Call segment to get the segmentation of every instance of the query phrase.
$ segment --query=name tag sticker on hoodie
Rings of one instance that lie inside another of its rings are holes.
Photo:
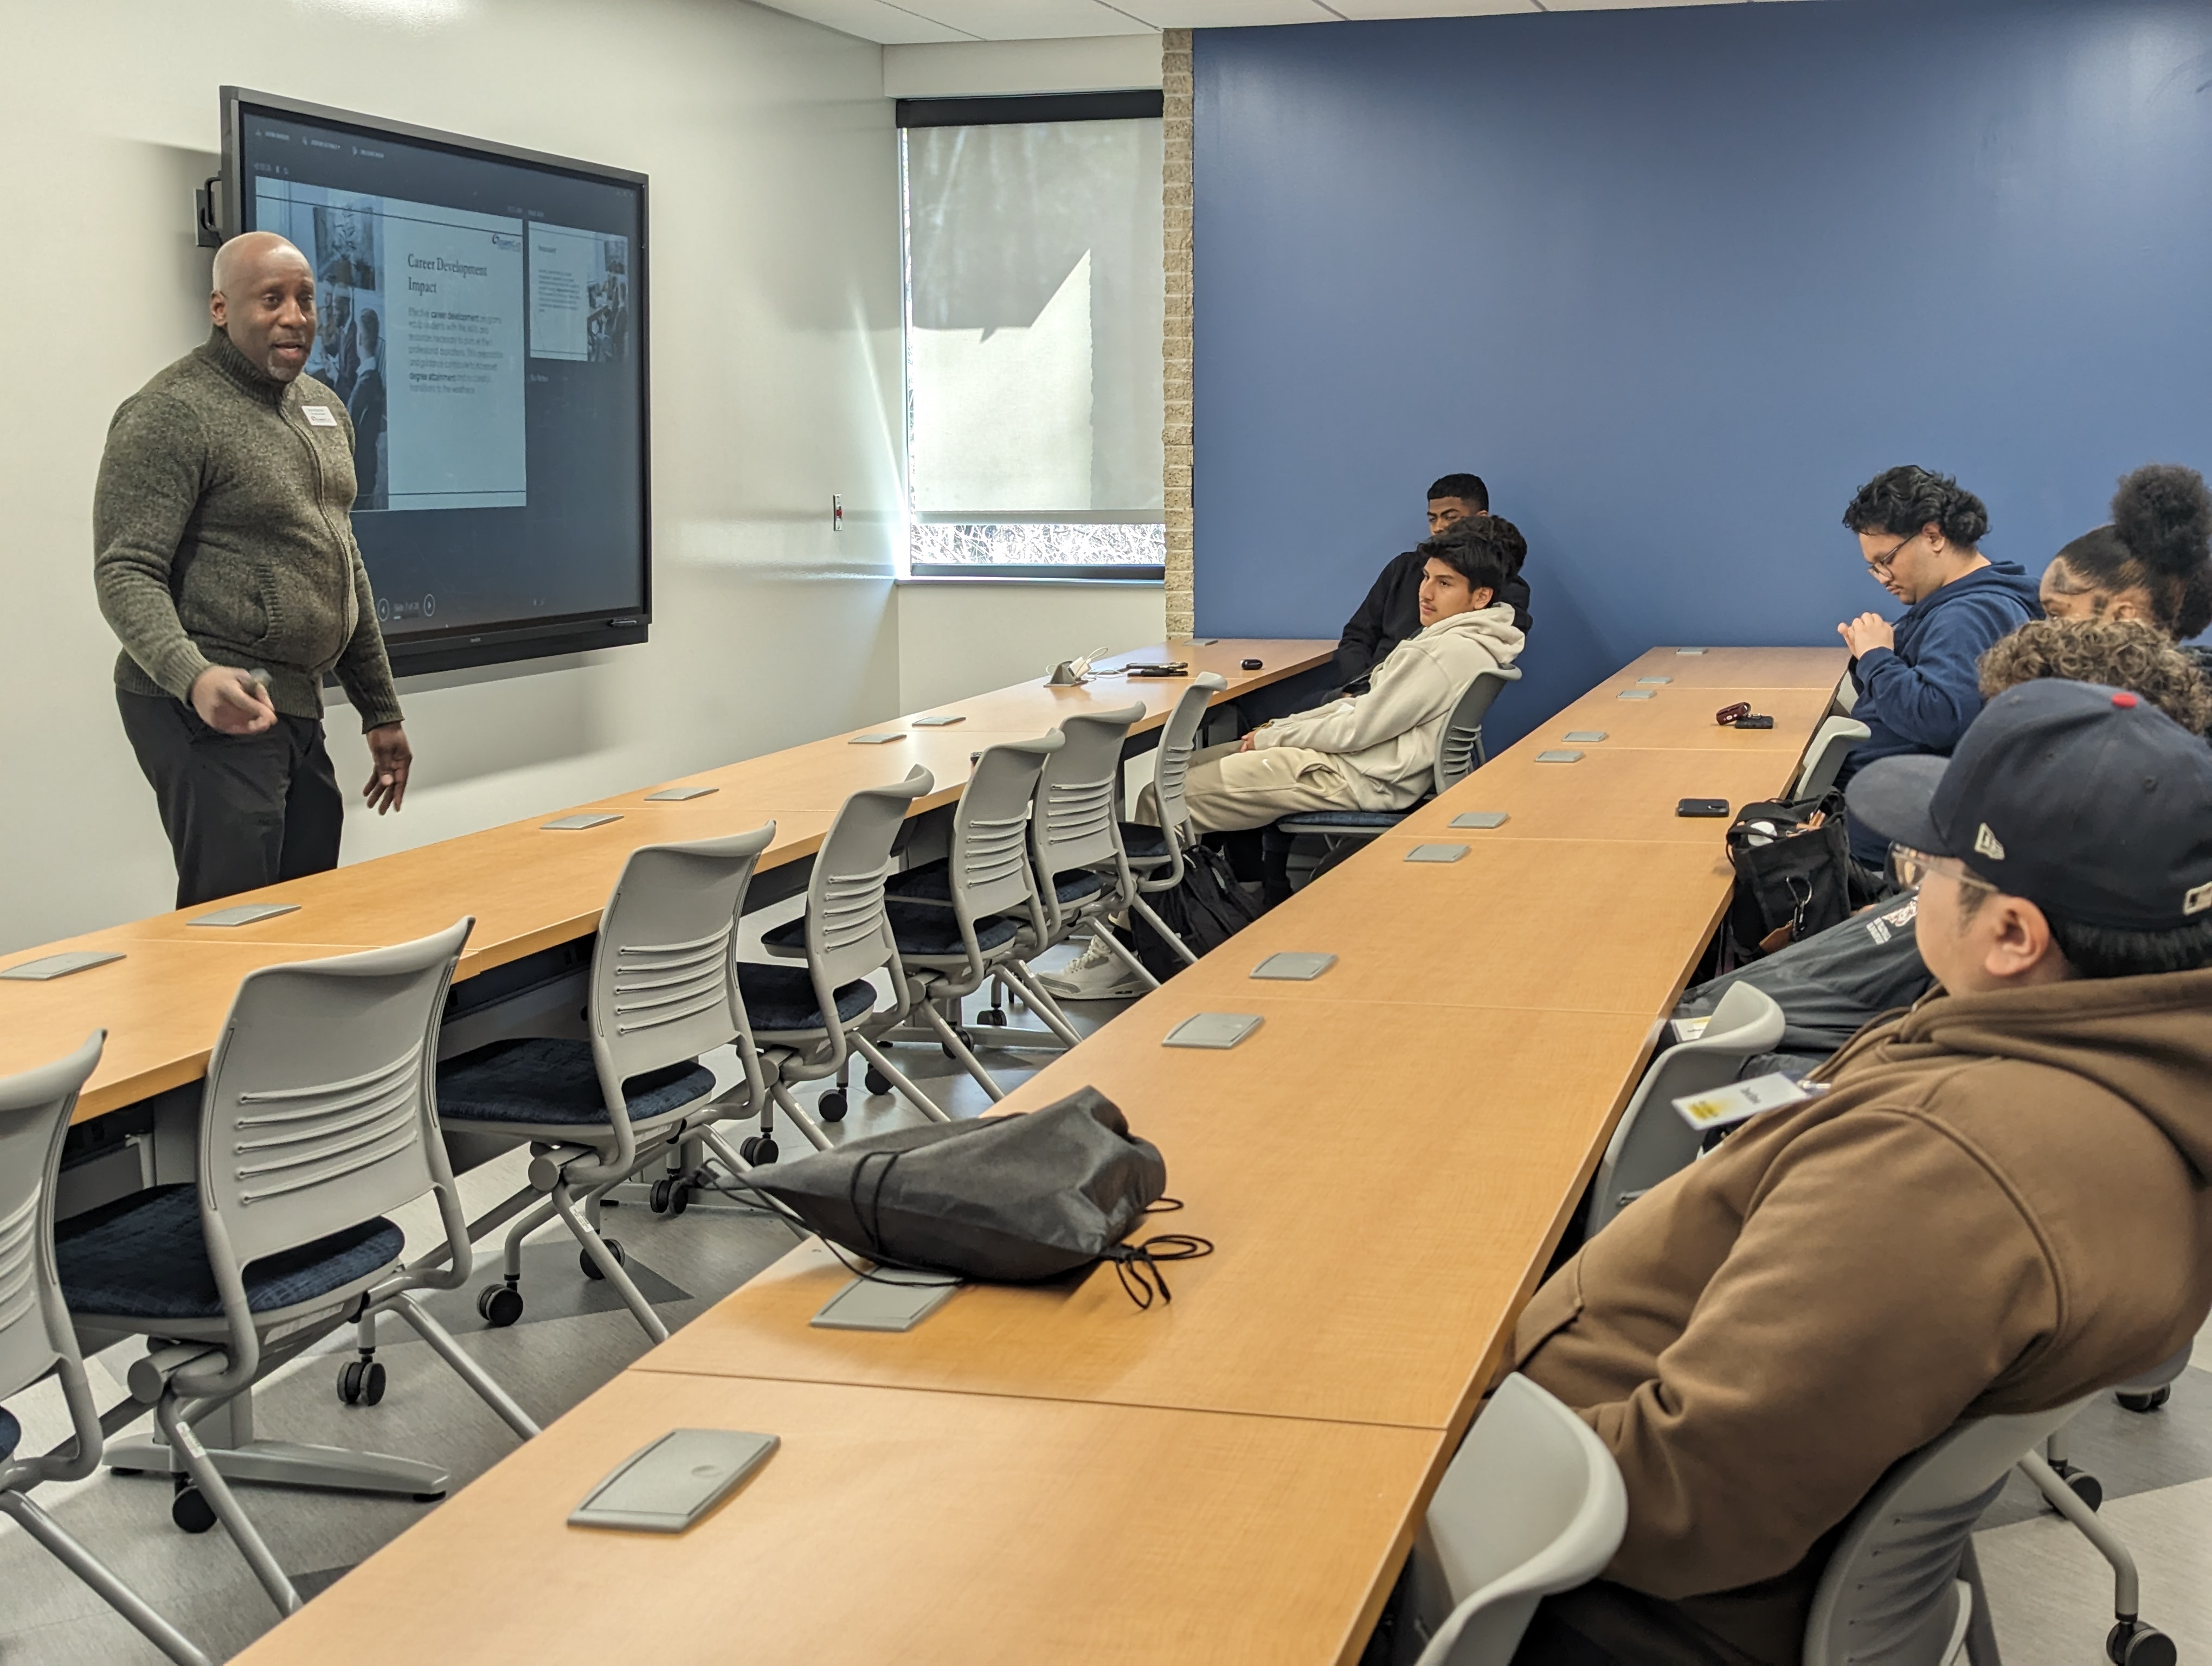
[[[1729,1085],[1708,1092],[1675,1099],[1673,1104],[1692,1128],[1703,1131],[1735,1125],[1759,1113],[1804,1102],[1814,1096],[1790,1077],[1778,1073]]]
[[[335,428],[338,426],[336,413],[331,407],[318,405],[302,405],[301,410],[309,425],[323,428]]]

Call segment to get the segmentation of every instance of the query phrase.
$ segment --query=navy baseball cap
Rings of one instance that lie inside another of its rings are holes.
[[[1950,757],[1907,757],[1876,760],[1850,780],[1846,798],[1851,816],[1887,841],[1931,854],[1955,858],[1984,882],[2075,922],[2117,930],[2161,932],[2212,918],[2212,748],[2134,693],[2097,684],[2040,678],[2007,690],[1987,704]]]

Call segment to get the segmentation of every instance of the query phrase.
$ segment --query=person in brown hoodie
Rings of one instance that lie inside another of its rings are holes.
[[[1796,1663],[1814,1589],[1842,1525],[1887,1468],[1962,1419],[2049,1409],[2149,1369],[2183,1348],[2212,1310],[2212,750],[2130,692],[2041,679],[1992,700],[1950,758],[1902,757],[1869,766],[1849,789],[1854,818],[1890,840],[1901,877],[1923,886],[1915,933],[1938,987],[1906,1012],[1869,1025],[1813,1074],[1804,1098],[1748,1120],[1711,1154],[1644,1195],[1543,1285],[1522,1316],[1509,1362],[1578,1411],[1619,1462],[1629,1499],[1626,1536],[1601,1579],[1541,1606],[1515,1666]]]

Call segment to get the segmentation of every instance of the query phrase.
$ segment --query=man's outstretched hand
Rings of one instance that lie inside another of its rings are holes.
[[[372,755],[372,773],[362,792],[367,804],[381,814],[400,809],[413,756],[401,724],[394,723],[368,730],[364,736]]]
[[[236,736],[263,733],[274,726],[276,715],[265,689],[243,669],[217,665],[199,674],[190,689],[190,705],[203,721],[220,733]]]

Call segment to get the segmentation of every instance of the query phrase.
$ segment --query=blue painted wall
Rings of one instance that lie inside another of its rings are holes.
[[[1199,32],[1195,42],[1197,623],[1208,634],[1334,635],[1383,561],[1421,535],[1421,492],[1436,474],[1472,467],[1529,538],[1537,621],[1522,684],[1500,701],[1494,722],[1516,736],[1654,641],[1832,643],[1837,620],[1892,603],[1865,575],[1839,513],[1864,477],[1903,460],[1953,471],[1991,508],[1990,555],[2040,566],[2063,541],[2101,520],[2117,475],[2153,459],[2212,467],[2212,6],[2160,0],[1809,0],[1804,3]]]

